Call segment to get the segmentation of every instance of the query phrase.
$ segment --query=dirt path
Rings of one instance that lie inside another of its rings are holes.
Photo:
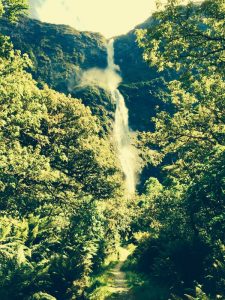
[[[133,298],[130,292],[126,278],[126,274],[121,269],[129,254],[130,254],[128,250],[121,248],[120,251],[120,256],[118,264],[110,271],[113,277],[113,281],[110,287],[110,290],[112,294],[111,296],[107,298],[108,300],[112,299],[125,300],[133,300]]]

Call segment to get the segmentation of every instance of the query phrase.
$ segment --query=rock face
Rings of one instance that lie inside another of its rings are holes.
[[[107,58],[106,47],[107,41],[101,34],[89,32],[80,32],[68,26],[49,24],[27,18],[23,18],[16,26],[8,23],[2,19],[0,22],[0,33],[10,36],[15,48],[21,50],[23,54],[27,52],[33,62],[33,68],[29,71],[33,74],[34,79],[41,83],[46,83],[52,88],[60,92],[69,93],[75,96],[88,95],[85,92],[77,91],[77,87],[82,71],[91,68],[105,68],[107,64]],[[126,34],[115,38],[115,62],[120,66],[123,82],[121,89],[130,110],[130,125],[133,130],[148,130],[151,126],[150,119],[154,114],[154,107],[158,103],[158,99],[153,95],[152,91],[157,86],[151,81],[159,76],[155,70],[150,68],[142,59],[142,51],[137,45],[136,40],[135,29]],[[109,101],[105,93],[100,91],[94,94],[98,99],[83,100],[92,108],[95,114],[97,111],[96,107],[99,98],[99,105],[104,107],[108,111],[112,106],[105,104]],[[136,27],[138,28],[145,28],[151,24],[151,18],[144,23]]]
[[[87,32],[80,32],[68,26],[43,23],[39,21],[26,18],[22,18],[16,26],[8,23],[2,19],[0,22],[0,31],[2,34],[10,36],[15,48],[20,50],[24,53],[28,53],[33,62],[34,66],[31,71],[33,76],[37,81],[46,83],[51,87],[60,92],[68,93],[75,80],[79,77],[80,71],[91,68],[96,67],[102,68],[106,67],[107,62],[106,45],[106,39],[101,35],[97,33]]]
[[[15,48],[21,50],[23,54],[27,52],[33,62],[33,67],[30,71],[35,79],[40,83],[46,83],[52,88],[60,92],[69,93],[73,96],[79,97],[91,95],[90,89],[88,93],[83,90],[77,90],[77,85],[79,81],[82,71],[92,68],[105,68],[107,64],[107,58],[106,47],[107,41],[101,34],[89,32],[81,32],[65,25],[58,25],[50,24],[27,18],[23,18],[17,25],[8,23],[4,20],[0,20],[0,33],[10,36]],[[154,106],[159,104],[159,100],[153,94],[153,88],[155,92],[156,85],[151,81],[159,76],[155,70],[150,68],[142,59],[142,51],[137,45],[136,40],[135,29],[126,34],[115,38],[115,62],[120,66],[123,83],[120,88],[124,96],[130,111],[130,125],[133,130],[147,130],[151,128],[150,120],[154,113]],[[100,89],[97,93],[95,88],[95,92],[90,99],[83,99],[84,103],[89,105],[95,114],[101,110],[97,109],[98,104],[109,112],[113,106],[109,104],[109,97]],[[145,28],[151,24],[151,18],[144,23],[136,27],[138,28]]]
[[[135,30],[141,28],[145,28],[151,25],[151,17],[146,22],[138,26],[134,29],[129,32],[125,35],[120,36],[116,37],[114,45],[115,49],[115,62],[120,66],[121,72],[123,78],[125,83],[131,83],[143,81],[148,81],[158,77],[156,69],[149,67],[147,63],[143,59],[142,54],[142,50],[138,46],[136,39],[136,35]]]

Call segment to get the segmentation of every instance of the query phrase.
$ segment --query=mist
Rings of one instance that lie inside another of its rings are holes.
[[[113,70],[109,68],[105,69],[92,68],[92,69],[86,71],[81,74],[79,86],[95,85],[98,86],[107,90],[111,91],[117,88],[121,82],[122,80],[121,76]]]
[[[134,194],[136,189],[137,179],[137,175],[140,168],[139,158],[137,152],[136,148],[132,144],[132,133],[129,128],[129,122],[128,117],[129,113],[125,103],[124,97],[120,92],[118,88],[119,84],[122,82],[122,78],[119,74],[119,68],[114,62],[114,51],[113,40],[110,41],[107,47],[107,59],[108,65],[106,69],[93,68],[86,71],[80,73],[79,83],[79,87],[92,86],[97,86],[109,91],[111,95],[112,102],[116,104],[115,119],[113,129],[113,139],[115,146],[116,151],[122,170],[124,174],[126,190],[128,196]]]
[[[29,13],[30,17],[36,19],[40,19],[40,9],[43,4],[46,1],[44,0],[29,0]]]

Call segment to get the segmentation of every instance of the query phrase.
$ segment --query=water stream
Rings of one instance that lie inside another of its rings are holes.
[[[112,101],[116,104],[115,121],[114,123],[113,134],[119,158],[123,172],[125,176],[126,186],[128,194],[134,194],[136,186],[136,176],[137,154],[135,149],[132,145],[131,140],[131,132],[129,128],[128,117],[128,110],[125,104],[124,98],[118,89],[118,81],[116,85],[114,81],[108,83],[112,97]],[[114,44],[112,39],[108,44],[107,50],[108,58],[108,71],[117,74],[119,68],[114,62]]]

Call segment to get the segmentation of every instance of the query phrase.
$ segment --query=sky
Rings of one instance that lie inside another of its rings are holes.
[[[30,12],[31,16],[42,21],[57,24],[67,24],[79,30],[87,30],[101,33],[107,38],[126,33],[147,19],[155,9],[155,0],[30,0]]]

